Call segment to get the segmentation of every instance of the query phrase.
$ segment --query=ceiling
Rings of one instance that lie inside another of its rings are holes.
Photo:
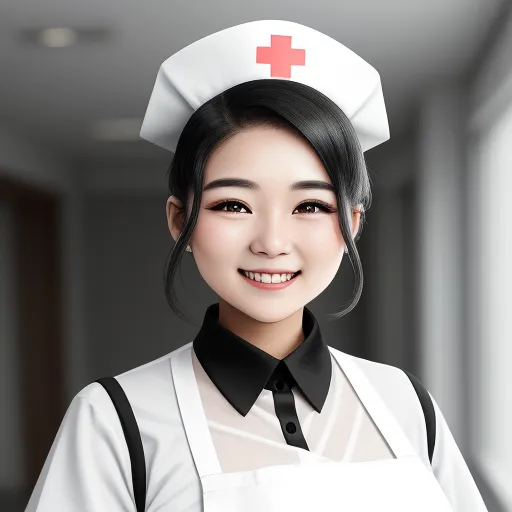
[[[137,2],[124,0],[90,0],[86,2],[62,0],[2,0],[0,11],[0,122],[27,137],[70,156],[92,158],[152,158],[162,151],[146,142],[97,142],[91,136],[92,125],[105,118],[142,118],[161,62],[183,47],[204,36],[230,26],[258,19],[284,19],[304,24],[321,31],[345,44],[375,67],[381,75],[392,135],[403,130],[411,108],[424,87],[441,77],[459,74],[473,59],[502,0],[317,0],[310,2],[294,0],[260,0],[254,3],[240,0],[146,0]],[[48,49],[27,44],[20,38],[19,32],[35,26],[107,27],[112,33],[105,42],[93,42],[68,48]]]

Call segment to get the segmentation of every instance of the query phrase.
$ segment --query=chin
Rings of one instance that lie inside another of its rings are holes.
[[[278,301],[272,300],[267,301],[265,300],[254,300],[245,302],[240,300],[231,302],[227,300],[232,306],[254,320],[263,323],[274,323],[279,322],[289,317],[303,307],[305,303],[298,302],[296,297],[291,301],[287,301],[282,299]]]

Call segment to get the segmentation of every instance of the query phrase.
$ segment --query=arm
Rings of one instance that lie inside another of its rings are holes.
[[[70,510],[77,512],[134,512],[135,508],[131,488],[131,471],[128,451],[123,437],[119,435],[120,425],[115,425],[114,421],[107,421],[104,414],[93,405],[84,390],[96,390],[97,384],[91,384],[73,399],[64,417],[26,509],[26,512],[50,512]]]
[[[455,512],[488,512],[484,502],[462,455],[454,439],[442,413],[435,400],[431,396],[434,407],[436,418],[436,436],[432,462],[432,468],[435,476],[448,498]]]

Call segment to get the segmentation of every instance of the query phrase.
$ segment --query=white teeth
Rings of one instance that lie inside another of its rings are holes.
[[[244,271],[243,270],[244,275],[249,279],[254,280],[258,282],[269,283],[278,283],[285,282],[291,279],[293,275],[292,273],[284,274],[270,274],[262,273],[262,274]]]

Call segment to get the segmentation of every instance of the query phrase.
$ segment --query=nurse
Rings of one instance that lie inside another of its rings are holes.
[[[206,310],[200,332],[179,349],[122,375],[92,383],[77,394],[68,408],[29,503],[26,511],[123,512],[129,511],[210,512],[354,511],[485,512],[485,505],[436,402],[417,381],[398,368],[356,358],[330,347],[307,305],[331,284],[346,252],[355,272],[356,288],[352,304],[334,316],[341,317],[355,307],[362,290],[362,267],[355,244],[371,201],[371,190],[363,153],[390,138],[379,74],[372,66],[338,42],[310,28],[292,22],[268,20],[237,25],[196,42],[167,59],[160,68],[141,131],[142,137],[175,153],[169,175],[168,226],[176,243],[168,264],[166,292],[171,308],[181,316],[171,283],[184,252],[191,252],[201,275],[220,299]]]

